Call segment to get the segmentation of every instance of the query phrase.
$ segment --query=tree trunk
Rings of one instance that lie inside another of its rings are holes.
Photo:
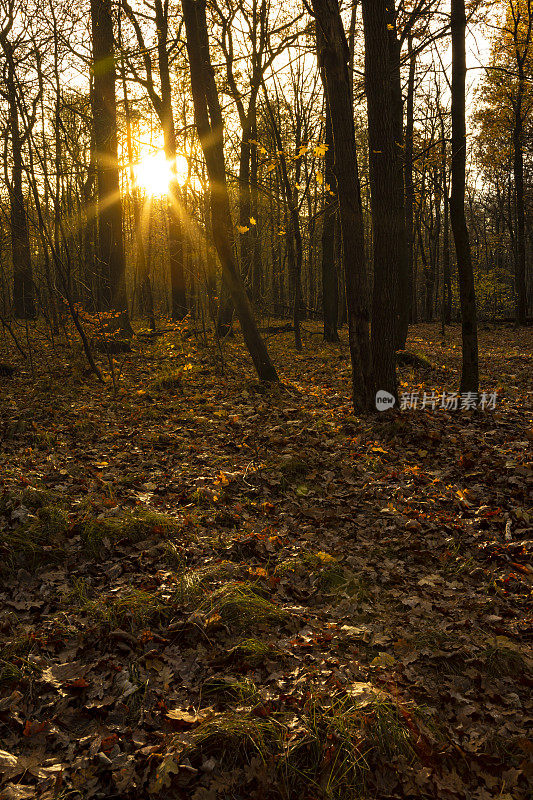
[[[416,60],[412,46],[412,36],[408,38],[409,70],[406,107],[405,158],[404,168],[405,174],[405,208],[408,299],[406,308],[401,309],[400,332],[398,343],[400,349],[405,349],[409,323],[414,322],[412,305],[413,299],[413,266],[414,244],[414,190],[413,167],[414,117],[415,80]]]
[[[91,0],[94,90],[93,99],[93,121],[97,176],[98,216],[98,263],[100,297],[98,305],[101,310],[115,310],[121,312],[121,328],[129,329],[125,277],[125,259],[122,228],[122,207],[119,180],[115,83],[115,70],[113,28],[110,0]]]
[[[457,258],[462,324],[462,371],[460,388],[461,392],[478,392],[479,385],[478,370],[478,348],[476,303],[474,279],[469,237],[464,206],[466,179],[466,50],[465,43],[466,23],[465,4],[464,0],[451,0],[452,68],[452,184],[450,203],[450,214]]]
[[[442,321],[443,327],[451,324],[452,300],[450,250],[449,195],[447,173],[447,144],[444,117],[440,111],[441,131],[441,174],[444,208],[443,237],[443,249],[442,253],[443,267],[443,284]]]
[[[302,297],[301,282],[301,276],[303,256],[303,245],[299,218],[298,199],[292,188],[288,175],[286,158],[280,133],[265,86],[264,87],[264,96],[279,157],[279,168],[286,205],[288,218],[290,223],[290,233],[287,240],[289,265],[289,274],[292,286],[292,303],[293,321],[296,349],[300,351],[302,347],[300,326]]]
[[[374,255],[374,285],[372,323],[372,352],[377,388],[396,396],[396,363],[395,352],[398,339],[397,304],[399,266],[405,254],[405,229],[403,183],[398,180],[398,171],[403,169],[403,162],[398,151],[394,99],[391,86],[388,32],[388,14],[385,0],[362,0],[365,41],[365,80],[368,110],[368,127],[370,158],[370,176]]]
[[[278,376],[260,334],[248,299],[242,283],[236,261],[233,237],[233,227],[226,181],[223,145],[223,125],[221,109],[211,64],[205,10],[205,0],[182,0],[196,127],[204,155],[209,179],[213,238],[220,260],[226,284],[231,295],[241,326],[244,339],[260,379],[270,381],[278,381]]]
[[[172,299],[172,315],[174,319],[181,320],[186,316],[188,309],[187,302],[184,263],[185,252],[181,208],[182,202],[176,169],[177,146],[173,110],[167,42],[168,38],[168,10],[163,8],[162,0],[155,0],[154,6],[156,19],[158,60],[161,89],[161,99],[160,118],[162,126],[165,156],[170,166],[172,177],[169,187],[168,216],[169,256]]]
[[[336,187],[334,170],[335,164],[334,144],[331,123],[331,114],[326,99],[326,122],[325,141],[326,145],[324,182],[325,186],[322,235],[322,281],[324,328],[324,341],[339,342],[338,329],[338,283],[337,268],[335,256],[335,233],[336,197],[329,194],[328,185],[333,193]],[[321,78],[325,86],[325,77]]]
[[[388,44],[390,65],[389,69],[390,91],[395,154],[395,165],[391,170],[389,179],[394,181],[394,211],[397,217],[394,223],[397,237],[396,250],[397,291],[398,295],[396,313],[397,321],[396,344],[397,349],[404,349],[408,331],[410,312],[410,303],[409,258],[407,248],[407,242],[405,196],[405,171],[403,98],[401,80],[401,46],[396,27],[397,23],[395,7],[396,3],[392,2],[387,13]]]
[[[513,166],[515,190],[516,216],[516,253],[515,276],[516,306],[517,324],[525,324],[527,313],[526,280],[525,210],[524,197],[524,164],[523,141],[523,119],[522,115],[523,97],[525,81],[523,65],[520,61],[519,68],[518,93],[515,105],[515,117],[513,131]]]
[[[335,157],[335,170],[343,248],[342,254],[345,277],[354,406],[356,410],[367,411],[374,407],[374,388],[369,333],[368,289],[364,252],[364,230],[356,145],[351,81],[348,68],[349,60],[348,46],[337,0],[313,0],[313,8],[316,18],[317,56],[325,84],[325,91],[330,111]]]
[[[148,264],[143,240],[141,200],[136,182],[134,167],[134,157],[132,135],[131,114],[123,58],[122,61],[122,83],[126,129],[126,141],[132,194],[134,235],[136,250],[136,273],[140,280],[143,312],[147,313],[151,329],[156,330],[155,320],[153,296]],[[119,26],[119,45],[121,47],[120,30]]]
[[[7,62],[7,74],[6,85],[9,114],[9,127],[11,136],[12,158],[11,180],[9,186],[12,258],[13,272],[13,310],[16,318],[29,319],[36,317],[30,244],[27,219],[23,193],[22,175],[23,171],[22,150],[22,139],[17,102],[15,69],[13,58],[13,46],[4,33],[1,42]]]

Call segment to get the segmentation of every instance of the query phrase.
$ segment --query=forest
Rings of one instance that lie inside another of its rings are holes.
[[[273,0],[0,0],[0,800],[529,800],[533,791],[533,379],[533,0]]]

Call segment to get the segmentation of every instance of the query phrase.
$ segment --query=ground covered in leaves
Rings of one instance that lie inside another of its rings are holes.
[[[191,798],[195,800],[317,800],[413,797],[524,800],[530,796],[533,777],[531,621],[532,467],[532,333],[499,326],[481,330],[482,389],[498,392],[498,408],[483,413],[419,410],[357,418],[350,408],[347,346],[323,344],[317,327],[307,322],[303,354],[295,353],[289,331],[269,335],[269,346],[284,378],[281,387],[267,389],[254,379],[238,336],[218,350],[172,329],[157,337],[135,337],[132,352],[100,363],[115,370],[115,391],[90,377],[75,349],[42,344],[12,379],[1,379],[0,530],[0,799],[33,798]],[[460,353],[458,328],[450,329],[443,343],[435,326],[416,326],[408,346],[431,363],[400,367],[402,391],[456,390]]]

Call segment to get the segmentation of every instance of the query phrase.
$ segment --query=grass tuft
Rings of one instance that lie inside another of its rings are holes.
[[[150,382],[150,389],[157,392],[170,391],[172,392],[183,391],[183,375],[182,370],[177,370],[164,373]]]
[[[253,585],[235,582],[227,584],[217,589],[198,606],[198,610],[207,615],[220,617],[222,623],[235,630],[245,630],[266,624],[270,622],[281,622],[286,616],[286,612],[262,597],[255,591]]]
[[[156,625],[169,616],[171,606],[165,602],[156,594],[138,589],[132,589],[117,597],[112,597],[108,595],[93,597],[85,581],[79,580],[74,583],[64,597],[64,606],[71,611],[73,607],[93,623],[99,625],[105,625],[111,628],[127,629],[132,630],[141,626]]]
[[[33,516],[27,522],[12,529],[0,532],[0,573],[8,573],[22,566],[26,569],[32,571],[45,563],[59,562],[65,559],[64,536],[70,525],[68,516],[64,510],[55,505],[45,505],[37,510],[37,516]]]
[[[132,513],[126,513],[119,517],[104,517],[97,519],[90,519],[82,525],[81,536],[84,549],[93,557],[99,556],[107,543],[113,545],[120,541],[124,540],[131,543],[135,543],[151,537],[169,538],[179,533],[183,536],[178,520],[170,516],[155,512],[138,510]]]

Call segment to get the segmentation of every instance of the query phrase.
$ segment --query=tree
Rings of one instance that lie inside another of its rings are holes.
[[[325,204],[323,209],[322,236],[321,240],[322,248],[322,279],[323,301],[324,331],[324,341],[339,342],[338,327],[338,279],[335,255],[335,220],[336,216],[335,173],[335,165],[334,144],[330,110],[326,97],[326,104],[325,143],[327,148],[325,156],[324,189]],[[325,77],[321,76],[324,84],[325,84]]]
[[[473,392],[477,394],[479,387],[477,316],[474,278],[470,242],[465,211],[466,160],[466,48],[465,44],[466,26],[465,0],[451,0],[452,72],[452,156],[451,173],[452,185],[450,201],[450,217],[456,250],[462,323],[462,367],[460,388],[461,392]]]
[[[390,73],[388,30],[389,19],[386,0],[362,0],[365,41],[365,82],[368,111],[368,133],[370,157],[370,174],[374,264],[374,287],[372,317],[372,350],[376,387],[396,396],[396,367],[395,354],[397,339],[398,288],[399,284],[398,265],[403,261],[405,250],[405,229],[403,181],[398,179],[398,174],[403,168],[396,141],[397,133],[394,112],[394,101]]]
[[[492,168],[498,162],[503,172],[510,166],[513,179],[514,207],[511,219],[515,265],[515,291],[516,319],[519,324],[525,324],[528,308],[526,241],[526,193],[525,156],[533,106],[533,97],[529,81],[529,76],[533,67],[533,9],[531,0],[505,0],[504,16],[491,49],[490,59],[480,93],[482,105],[476,116],[481,125],[479,144],[488,157],[484,161],[483,166]],[[497,140],[499,147],[493,147]]]
[[[176,319],[183,319],[188,310],[186,292],[184,261],[184,237],[182,221],[182,202],[176,167],[178,151],[172,96],[168,35],[169,23],[169,0],[154,0],[154,19],[157,41],[157,60],[160,82],[160,92],[156,88],[152,59],[151,48],[147,45],[141,25],[128,0],[121,0],[122,7],[134,28],[146,75],[142,77],[129,60],[129,65],[136,79],[146,90],[162,128],[165,156],[171,170],[171,179],[169,187],[168,218],[168,238],[172,301],[172,316]]]
[[[235,257],[232,220],[227,187],[223,143],[223,119],[211,63],[205,9],[205,0],[182,0],[182,5],[186,31],[187,47],[196,126],[208,171],[213,239],[223,271],[223,275],[240,322],[244,339],[260,379],[268,381],[278,381],[278,376],[259,331],[241,279]]]
[[[7,101],[8,107],[9,130],[6,134],[10,137],[12,160],[11,179],[8,184],[10,210],[13,277],[13,308],[15,317],[26,319],[35,317],[36,311],[35,305],[31,253],[27,218],[23,190],[23,158],[22,154],[24,142],[27,137],[21,129],[18,104],[15,53],[14,45],[10,39],[16,12],[14,0],[10,0],[7,7],[6,19],[0,31],[0,44],[4,57],[4,69],[5,89],[0,91]]]
[[[312,5],[316,23],[316,36],[317,56],[324,82],[324,87],[330,112],[335,158],[335,171],[343,249],[342,255],[345,278],[354,407],[362,412],[372,410],[374,401],[374,386],[369,331],[368,291],[364,247],[364,230],[355,133],[351,78],[348,70],[349,50],[337,0],[313,0]]]
[[[119,177],[115,83],[115,62],[111,0],[91,0],[91,14],[93,61],[93,123],[97,173],[98,219],[99,307],[104,310],[115,310],[121,313],[121,327],[129,327],[127,320],[127,305],[125,275],[125,259],[122,226],[122,206]]]

